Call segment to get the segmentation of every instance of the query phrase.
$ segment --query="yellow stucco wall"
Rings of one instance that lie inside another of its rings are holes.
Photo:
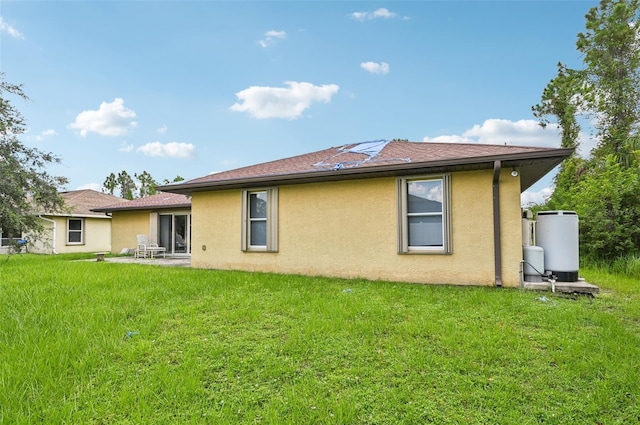
[[[177,214],[181,215],[190,214],[191,210],[187,209],[167,209],[163,210],[116,211],[112,212],[112,238],[111,240],[113,253],[120,253],[123,248],[130,248],[135,249],[137,245],[137,235],[143,234],[147,236],[150,242],[158,243],[159,231],[159,216],[166,214]]]
[[[147,210],[141,211],[112,212],[112,227],[111,232],[112,236],[111,243],[111,251],[118,254],[124,248],[130,248],[135,249],[137,244],[137,235],[142,234],[149,235],[150,225],[150,217],[151,211]]]
[[[396,178],[388,178],[283,186],[279,187],[279,252],[241,252],[241,190],[231,190],[194,193],[192,197],[193,230],[192,235],[192,267],[244,270],[389,280],[426,283],[493,285],[495,280],[493,252],[492,170],[454,173],[451,177],[452,255],[422,254],[401,255],[397,253],[397,210]],[[512,177],[509,170],[504,170],[500,178],[503,285],[519,286],[519,267],[522,255],[519,178]]]

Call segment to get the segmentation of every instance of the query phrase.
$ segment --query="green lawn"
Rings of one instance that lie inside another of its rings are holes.
[[[256,423],[279,424],[628,424],[640,422],[640,281],[612,276],[600,271],[581,271],[588,281],[601,286],[602,291],[593,301],[514,289],[452,287],[173,268],[76,260],[68,256],[14,255],[7,261],[0,256],[0,422],[4,424],[252,424]]]

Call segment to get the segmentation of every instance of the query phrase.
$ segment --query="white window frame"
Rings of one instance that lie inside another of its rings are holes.
[[[242,190],[242,231],[241,250],[247,252],[278,252],[278,192],[277,188],[267,188],[263,189]],[[254,194],[259,194],[262,193],[266,194],[267,204],[266,218],[252,218],[250,215],[250,196]],[[266,221],[266,245],[251,245],[251,223],[256,221]]]
[[[402,178],[397,178],[398,218],[398,254],[452,254],[451,227],[451,213],[450,174],[443,175]],[[422,213],[418,215],[442,215],[442,222],[443,242],[441,246],[409,246],[409,216],[413,214],[408,214],[408,188],[410,183],[422,181],[440,181],[442,186],[442,213]]]
[[[81,218],[67,218],[67,222],[66,245],[84,245],[84,238],[85,220]],[[80,230],[71,229],[70,225],[71,221],[80,221]],[[72,233],[77,234],[75,233],[80,233],[80,241],[70,241],[70,237]]]

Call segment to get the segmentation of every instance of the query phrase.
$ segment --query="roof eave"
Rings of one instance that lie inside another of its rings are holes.
[[[138,211],[145,210],[149,211],[162,210],[183,209],[187,209],[191,208],[190,202],[185,204],[166,205],[152,206],[132,206],[130,207],[126,206],[110,208],[99,208],[93,209],[90,211],[108,213],[120,211]]]
[[[101,219],[106,217],[103,216],[98,214],[78,213],[53,213],[41,212],[43,213],[38,213],[35,215],[42,216],[58,217],[75,218],[96,218]]]
[[[536,182],[573,153],[575,148],[559,148],[541,151],[523,152],[479,157],[461,158],[415,163],[406,163],[372,167],[349,168],[340,170],[318,171],[290,174],[265,175],[245,178],[203,182],[175,184],[161,186],[157,189],[166,192],[184,194],[188,195],[194,192],[257,187],[267,185],[284,185],[367,178],[452,171],[460,171],[492,168],[494,161],[498,160],[502,161],[504,167],[523,167],[521,179],[521,191],[525,190]]]

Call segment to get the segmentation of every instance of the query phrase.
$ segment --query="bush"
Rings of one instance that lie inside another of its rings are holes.
[[[605,260],[611,262],[621,257],[636,256],[640,253],[640,196],[640,174],[636,168],[624,168],[611,155],[603,161],[581,170],[581,174],[576,183],[555,193],[546,207],[550,209],[564,209],[577,211],[580,221],[580,248],[582,256],[589,261]]]

